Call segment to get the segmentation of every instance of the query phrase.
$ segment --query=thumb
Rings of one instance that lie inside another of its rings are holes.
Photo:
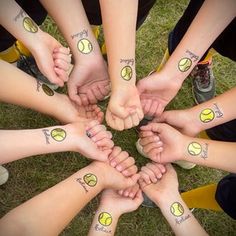
[[[109,109],[112,114],[112,115],[116,116],[121,119],[123,119],[127,118],[130,114],[130,113],[129,109],[123,108],[125,107],[120,106],[112,107],[114,106],[109,106]]]
[[[127,185],[123,188],[128,188],[134,186],[137,182],[140,177],[140,174],[136,173],[138,174],[134,174],[133,176],[126,178],[125,184],[123,185]]]

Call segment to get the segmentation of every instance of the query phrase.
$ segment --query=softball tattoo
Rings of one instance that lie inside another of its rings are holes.
[[[132,78],[133,72],[132,67],[130,66],[124,66],[121,70],[121,76],[124,80],[128,81]]]
[[[93,174],[90,173],[86,174],[83,178],[84,182],[89,186],[92,187],[96,186],[97,182],[97,177]]]
[[[170,210],[171,214],[177,217],[179,217],[183,215],[184,213],[184,209],[182,205],[178,202],[173,202],[170,208]]]
[[[178,69],[182,72],[184,72],[188,71],[191,67],[192,64],[192,60],[186,57],[184,58],[183,58],[179,61],[178,65]]]
[[[199,156],[197,155],[201,154],[202,150],[202,146],[198,143],[196,142],[192,142],[188,145],[187,149],[189,154],[193,156]]]
[[[45,94],[49,96],[53,96],[54,95],[54,91],[45,84],[42,84],[42,88]]]
[[[88,54],[92,52],[93,48],[92,44],[88,39],[82,38],[84,39],[80,39],[77,44],[77,47],[80,52],[84,54]]]
[[[66,137],[66,131],[60,128],[56,128],[51,131],[51,136],[54,140],[58,142],[62,142]]]
[[[210,122],[215,118],[215,114],[213,110],[209,108],[205,108],[207,109],[202,110],[200,114],[200,118],[201,122],[206,123]]]
[[[107,227],[107,226],[111,225],[112,222],[112,218],[111,214],[110,214],[107,212],[103,212],[99,214],[98,218],[98,222],[102,225]]]
[[[36,33],[38,31],[38,27],[34,21],[29,17],[28,16],[24,18],[23,21],[23,26],[25,30],[32,33]]]

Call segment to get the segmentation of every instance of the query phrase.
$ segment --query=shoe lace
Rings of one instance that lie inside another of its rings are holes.
[[[197,82],[203,86],[203,87],[207,87],[210,83],[210,71],[209,64],[200,65],[202,64],[195,66],[193,73],[192,71],[193,78],[194,77],[197,81]]]

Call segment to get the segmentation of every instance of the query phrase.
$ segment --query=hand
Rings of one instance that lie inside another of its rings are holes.
[[[113,141],[111,140],[112,136],[111,132],[107,131],[105,125],[100,125],[98,121],[86,121],[88,122],[73,123],[67,125],[68,135],[67,139],[66,139],[71,151],[75,151],[80,153],[88,158],[96,160],[104,161],[108,161],[108,156],[111,152],[114,145]]]
[[[178,182],[177,175],[174,169],[171,164],[168,164],[164,167],[166,168],[166,172],[162,177],[161,179],[154,183],[147,184],[144,179],[140,178],[139,183],[142,190],[148,197],[158,205],[159,205],[162,200],[162,202],[169,198],[169,197],[174,195],[177,194],[179,195],[178,188]],[[153,166],[157,164],[150,164],[153,165],[152,170],[154,172],[151,174],[157,177],[160,173],[159,169]],[[142,170],[140,173],[142,177]]]
[[[72,70],[68,83],[68,91],[70,98],[80,106],[82,105],[95,104],[99,101],[103,100],[110,92],[110,83],[108,75],[107,68],[106,64],[101,55],[97,56],[94,56],[87,61],[81,61],[80,63],[76,63]]]
[[[37,43],[35,43],[33,48],[30,48],[31,53],[32,53],[41,72],[47,77],[49,81],[62,87],[67,80],[68,80],[68,76],[66,72],[69,68],[69,65],[71,60],[70,53],[68,49],[63,47],[62,46],[58,41],[48,34],[42,31],[38,34],[38,36]]]
[[[112,209],[113,213],[115,211],[117,215],[122,215],[122,214],[134,211],[139,207],[143,200],[142,193],[140,189],[138,187],[138,189],[133,197],[134,198],[129,198],[122,196],[117,193],[117,191],[111,189],[107,189],[103,191],[100,204],[104,209]]]
[[[201,132],[201,128],[199,126],[199,121],[195,122],[196,119],[191,109],[187,109],[185,110],[179,110],[165,111],[161,116],[154,119],[153,122],[164,122],[174,127],[179,130],[182,134],[184,134],[188,136],[194,137],[199,133]]]
[[[109,160],[109,164],[113,167],[118,171],[122,173],[124,176],[128,177],[132,176],[137,173],[137,167],[135,164],[135,159],[129,155],[126,151],[122,151],[121,147],[115,146],[110,154],[108,158]]]
[[[144,146],[144,152],[146,151],[147,156],[153,161],[160,163],[165,163],[172,162],[176,160],[180,160],[184,153],[185,149],[185,136],[183,135],[178,131],[170,126],[166,124],[160,123],[150,123],[146,126],[143,126],[140,128],[142,132],[141,133],[140,132],[141,138],[140,144]],[[164,147],[156,147],[155,142],[159,142],[160,139],[163,146]],[[159,136],[158,141],[155,141],[155,136]],[[149,139],[149,141],[146,140]]]
[[[164,110],[167,104],[175,97],[181,86],[181,82],[177,80],[171,80],[160,72],[156,72],[138,81],[137,86],[140,96],[142,106],[144,113],[145,114],[152,117],[153,116],[159,116]]]
[[[143,117],[143,112],[142,110],[138,92],[136,87],[134,86],[126,86],[128,87],[117,88],[113,91],[107,108],[106,115],[106,120],[108,125],[114,129],[118,130],[122,130],[131,128],[138,125],[140,121]]]

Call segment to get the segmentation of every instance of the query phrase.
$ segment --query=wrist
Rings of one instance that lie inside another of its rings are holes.
[[[155,204],[160,207],[161,211],[162,210],[172,203],[172,202],[179,201],[180,199],[182,200],[181,196],[178,190],[172,190],[170,191],[169,191],[163,194],[159,194],[159,193],[155,195],[154,199],[153,199]]]

